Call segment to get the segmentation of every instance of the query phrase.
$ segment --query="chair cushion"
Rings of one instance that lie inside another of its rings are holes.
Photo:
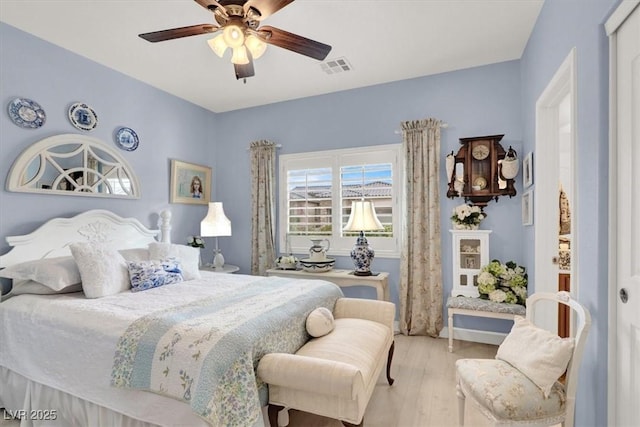
[[[517,315],[525,315],[526,309],[523,305],[506,303],[499,303],[480,298],[470,297],[449,297],[447,300],[447,308],[456,308],[479,311],[483,311],[499,313],[507,313]]]
[[[346,363],[355,367],[360,371],[365,382],[365,388],[371,380],[375,381],[378,379],[373,377],[378,362],[385,359],[388,349],[385,343],[390,333],[389,328],[377,322],[354,318],[345,318],[343,319],[335,319],[335,327],[332,332],[319,338],[312,339],[297,351],[297,355],[306,356]]]
[[[480,404],[483,411],[491,413],[497,420],[532,421],[551,418],[550,424],[559,422],[563,419],[565,408],[565,393],[563,385],[557,381],[553,386],[548,398],[545,398],[541,389],[526,376],[505,361],[490,359],[461,359],[456,362],[456,367],[458,382],[463,388],[468,393]]]
[[[512,329],[498,349],[496,359],[504,360],[526,375],[532,381],[541,388],[545,397],[549,394],[553,385],[566,370],[568,364],[573,354],[574,338],[560,338],[558,335],[537,327],[526,319],[515,315]],[[527,351],[522,351],[525,347]]]

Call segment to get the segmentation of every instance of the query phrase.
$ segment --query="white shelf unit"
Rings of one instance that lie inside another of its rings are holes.
[[[453,252],[453,284],[451,296],[456,297],[456,296],[479,297],[477,289],[477,280],[481,267],[489,263],[489,236],[492,230],[450,230],[453,240],[452,244]]]

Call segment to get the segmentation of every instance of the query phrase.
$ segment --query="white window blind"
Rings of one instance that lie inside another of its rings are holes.
[[[354,245],[357,232],[342,232],[350,214],[352,201],[364,199],[373,202],[379,219],[385,230],[366,232],[367,239],[376,252],[376,256],[398,257],[400,250],[400,199],[401,190],[400,165],[400,144],[285,155],[280,155],[279,190],[279,225],[278,229],[280,252],[285,252],[288,238],[293,253],[305,257],[311,244],[310,239],[320,237],[329,239],[331,243],[329,255],[348,255]]]

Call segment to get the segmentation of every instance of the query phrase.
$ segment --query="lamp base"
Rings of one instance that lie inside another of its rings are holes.
[[[364,234],[365,233],[361,231],[359,236],[351,252],[351,257],[354,263],[355,269],[353,274],[357,276],[368,276],[372,275],[370,268],[370,266],[375,254],[374,250],[370,247]]]
[[[374,274],[370,271],[355,271],[352,273],[356,276],[370,276]]]
[[[223,256],[220,250],[216,250],[216,252],[213,260],[213,264],[214,270],[219,270],[219,271],[223,270],[224,265],[225,261]]]

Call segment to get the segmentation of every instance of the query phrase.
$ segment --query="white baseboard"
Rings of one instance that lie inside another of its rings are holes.
[[[500,345],[503,341],[507,334],[495,332],[458,328],[454,328],[455,330],[454,339],[459,340],[495,345]],[[439,336],[441,338],[448,338],[448,327],[443,327]],[[399,321],[394,321],[394,334],[400,334]]]
[[[507,334],[506,333],[502,333],[487,331],[475,330],[459,328],[454,328],[455,332],[454,335],[454,339],[458,340],[474,342],[495,345],[500,345],[503,341]],[[440,336],[442,338],[449,338],[448,328],[444,327],[441,331]]]

